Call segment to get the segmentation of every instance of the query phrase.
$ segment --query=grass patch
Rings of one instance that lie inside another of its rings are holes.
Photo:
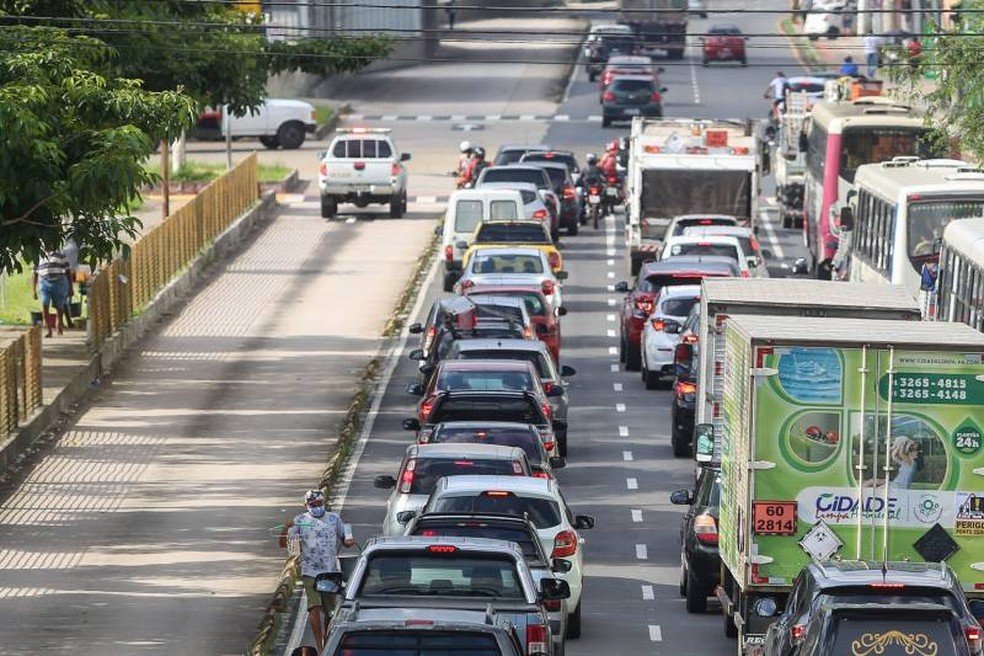
[[[226,172],[225,164],[199,162],[187,160],[182,167],[171,175],[171,182],[177,183],[186,182],[207,182],[212,181]],[[279,182],[294,169],[280,163],[272,164],[259,163],[258,168],[258,179],[260,183]],[[135,206],[139,207],[141,202]]]
[[[32,273],[26,266],[24,272],[0,276],[0,325],[30,325],[30,312],[40,310],[40,301],[33,299],[32,280]]]
[[[259,164],[258,169],[258,178],[260,183],[269,182],[279,182],[292,172],[292,168],[282,164],[278,163],[270,165],[264,164]]]
[[[333,106],[321,104],[315,104],[315,121],[319,126],[324,124],[329,120],[330,120],[335,113],[335,109]]]
[[[791,18],[785,18],[780,21],[780,28],[789,38],[798,56],[804,65],[813,71],[822,70],[826,68],[816,48],[810,40],[799,31],[797,25],[793,22]]]

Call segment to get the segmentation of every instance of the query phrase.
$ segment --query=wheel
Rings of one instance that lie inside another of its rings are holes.
[[[603,117],[602,120],[602,126],[603,128],[607,128],[611,125],[611,121],[612,120],[607,117]]]
[[[334,218],[337,213],[338,205],[336,200],[329,196],[321,196],[321,218],[330,219]]]
[[[660,376],[658,372],[650,371],[646,366],[642,370],[642,379],[647,390],[655,390],[659,388]]]
[[[627,343],[626,346],[626,357],[625,361],[627,371],[638,371],[641,366],[641,350],[640,346]]]
[[[551,239],[555,244],[559,241],[560,235],[559,227],[555,228],[551,228]]]
[[[578,235],[579,231],[579,223],[576,219],[568,226],[567,231],[568,235],[574,236]]]
[[[747,67],[747,58],[743,57],[742,57],[740,61],[741,66],[743,67]]]
[[[685,597],[687,593],[687,572],[685,554],[681,547],[680,579],[679,580],[679,593],[681,597]]]
[[[709,60],[705,58],[704,60],[703,58],[702,64],[704,67],[708,67],[709,65]]]
[[[567,638],[575,639],[580,637],[581,633],[581,602],[580,599],[574,612],[568,615],[568,622],[566,634]]]
[[[445,272],[443,278],[443,283],[442,287],[444,292],[452,292],[454,285],[457,281],[458,277],[455,272]]]
[[[401,218],[403,215],[405,205],[405,201],[402,196],[395,196],[390,200],[389,207],[389,212],[390,218],[397,219]]]
[[[691,450],[688,437],[681,434],[674,422],[671,428],[671,444],[674,457],[689,457],[691,454]]]
[[[780,210],[780,214],[782,226],[785,229],[789,229],[793,227],[793,222],[791,217],[785,212]]]
[[[559,455],[563,457],[567,456],[568,451],[567,428],[555,433],[555,436],[557,440],[558,450]]]
[[[305,137],[305,130],[303,125],[297,122],[289,122],[280,126],[277,132],[276,141],[285,149],[297,149],[304,143]]]
[[[687,612],[692,614],[699,613],[705,613],[707,609],[707,598],[706,591],[697,578],[693,575],[692,571],[687,569],[686,592],[686,608]]]
[[[276,136],[268,136],[264,135],[259,137],[259,140],[262,145],[268,149],[275,149],[279,147],[279,143]]]
[[[627,353],[627,345],[626,340],[624,338],[620,338],[619,347],[619,360],[622,364],[626,361]]]

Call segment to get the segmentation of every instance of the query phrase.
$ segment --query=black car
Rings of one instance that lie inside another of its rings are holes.
[[[950,568],[944,563],[845,561],[830,561],[823,563],[811,563],[802,570],[789,593],[784,611],[775,618],[777,598],[759,596],[748,614],[758,625],[768,621],[771,625],[750,633],[765,633],[765,654],[769,656],[800,654],[807,628],[815,617],[834,605],[845,604],[866,604],[880,606],[905,607],[911,605],[935,604],[949,608],[963,627],[962,633],[973,648],[971,653],[979,653],[981,644],[979,619],[982,609],[980,600],[968,604],[960,583]]]
[[[499,149],[493,161],[493,167],[519,163],[523,156],[529,153],[549,150],[549,146],[537,144],[504,144]]]
[[[560,214],[559,219],[560,227],[565,228],[569,234],[574,235],[578,233],[581,210],[581,200],[576,190],[576,186],[570,170],[565,163],[558,161],[528,161],[524,159],[523,163],[541,168],[548,174],[553,190],[560,202]]]
[[[630,121],[635,117],[661,118],[663,114],[662,95],[666,90],[653,77],[634,75],[616,76],[609,84],[602,95],[602,127],[607,127],[616,121]]]
[[[526,455],[534,476],[542,478],[553,478],[553,470],[567,466],[564,457],[548,455],[548,448],[544,441],[544,437],[534,425],[499,421],[459,421],[441,423],[431,429],[421,431],[417,440],[423,443],[463,443],[486,444],[521,448]],[[550,451],[554,448],[554,444],[549,444]]]
[[[690,506],[681,523],[681,559],[680,594],[686,598],[686,608],[689,613],[701,613],[706,611],[708,598],[719,584],[721,563],[718,548],[718,517],[720,501],[720,469],[716,467],[707,467],[700,470],[695,490],[679,490],[671,494],[671,503]]]
[[[530,151],[524,154],[520,160],[520,163],[542,162],[559,162],[565,164],[577,184],[581,173],[581,169],[575,155],[572,151],[554,150],[545,150],[543,151]]]
[[[943,604],[920,603],[889,605],[865,603],[849,604],[835,602],[823,605],[803,630],[800,647],[796,651],[797,656],[827,656],[833,654],[870,654],[880,656],[974,656],[968,637],[960,621],[951,608]],[[980,645],[980,628],[974,629],[976,644]]]
[[[402,423],[405,430],[416,431],[419,437],[422,432],[431,430],[438,424],[447,422],[470,421],[500,421],[530,424],[546,434],[552,434],[549,405],[541,406],[535,393],[527,391],[501,390],[487,391],[462,390],[458,391],[441,391],[436,394],[433,404],[423,424],[416,418],[404,419]]]
[[[699,302],[691,310],[680,331],[681,340],[676,349],[675,358],[676,380],[672,389],[673,394],[671,402],[671,446],[675,457],[691,456],[695,423],[695,416],[699,377],[699,355],[698,348],[700,313]]]

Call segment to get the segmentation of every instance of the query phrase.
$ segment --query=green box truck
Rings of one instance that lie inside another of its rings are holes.
[[[734,315],[723,321],[724,357],[722,428],[712,436],[720,448],[722,486],[719,525],[722,584],[718,594],[727,618],[738,631],[741,651],[756,651],[801,568],[810,561],[834,558],[903,561],[945,561],[954,569],[969,597],[984,595],[984,335],[964,325],[860,319]]]

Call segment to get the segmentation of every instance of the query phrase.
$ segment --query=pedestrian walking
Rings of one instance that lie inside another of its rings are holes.
[[[848,54],[845,58],[839,70],[839,74],[843,76],[848,76],[855,77],[859,75],[859,66],[854,62],[852,57]]]
[[[883,42],[882,37],[874,33],[869,29],[863,40],[864,50],[866,59],[867,69],[866,73],[868,78],[876,78],[880,54],[880,50]]]
[[[446,4],[445,9],[447,15],[449,27],[450,30],[454,30],[455,24],[457,5],[457,0],[447,0]]]
[[[354,546],[355,540],[346,533],[343,521],[338,513],[328,512],[324,492],[314,489],[306,492],[304,498],[305,512],[297,515],[285,526],[280,538],[280,547],[287,548],[291,543],[299,545],[302,580],[305,593],[310,625],[314,634],[319,650],[324,647],[324,613],[331,613],[334,609],[335,597],[327,597],[332,607],[324,609],[322,596],[315,588],[315,579],[319,574],[339,571],[337,556],[340,543],[348,547]]]
[[[57,321],[57,334],[63,334],[69,307],[69,300],[73,293],[71,271],[71,267],[67,258],[62,252],[56,249],[48,249],[45,255],[34,268],[32,284],[34,300],[40,298],[42,305],[42,312],[47,331],[46,336],[50,338]],[[56,312],[56,317],[51,317],[49,311],[53,305]]]

